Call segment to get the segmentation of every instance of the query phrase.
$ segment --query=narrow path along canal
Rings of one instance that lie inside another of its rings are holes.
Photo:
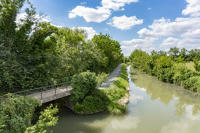
[[[200,133],[200,96],[195,96],[191,93],[184,89],[175,85],[164,83],[156,79],[156,78],[140,72],[135,72],[131,81],[130,70],[129,70],[130,94],[130,102],[128,105],[128,110],[126,114],[122,116],[117,116],[109,115],[105,113],[95,114],[97,115],[82,116],[73,114],[72,112],[66,109],[60,112],[59,121],[57,125],[54,129],[54,133]]]

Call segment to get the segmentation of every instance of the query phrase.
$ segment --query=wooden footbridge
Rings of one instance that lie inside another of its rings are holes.
[[[42,87],[34,89],[22,91],[13,93],[14,94],[22,96],[24,96],[37,99],[39,101],[42,103],[45,103],[59,99],[70,95],[70,91],[72,90],[72,87],[66,84],[58,84],[60,85],[48,86]]]

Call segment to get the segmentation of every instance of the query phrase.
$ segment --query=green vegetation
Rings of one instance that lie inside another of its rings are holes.
[[[49,133],[50,131],[49,132],[48,128],[56,125],[58,120],[58,117],[54,116],[58,113],[58,109],[57,107],[53,107],[51,104],[50,106],[46,108],[43,112],[42,111],[40,117],[39,115],[39,119],[38,121],[35,125],[31,126],[26,129],[25,133]]]
[[[128,80],[126,66],[127,65],[123,64],[121,70],[120,75],[121,76],[114,80],[113,85],[108,88],[101,89],[97,89],[97,80],[95,74],[91,72],[84,72],[74,76],[72,80],[72,87],[75,88],[71,91],[71,95],[70,99],[74,106],[74,111],[79,114],[91,114],[103,111],[107,111],[111,113],[112,114],[122,114],[126,112],[126,103],[121,102],[119,101],[123,98],[128,98],[128,93],[127,89],[129,85]]]
[[[109,75],[110,74],[103,73],[101,73],[97,75],[97,86],[101,86],[102,83],[106,81]]]
[[[91,40],[87,40],[87,35],[84,31],[76,29],[75,30],[65,27],[60,28],[46,22],[42,22],[37,16],[35,9],[29,0],[1,0],[0,3],[0,80],[0,95],[21,91],[25,91],[40,87],[56,85],[62,84],[66,84],[72,81],[72,85],[75,89],[72,92],[72,103],[74,103],[75,112],[82,114],[88,114],[100,111],[106,110],[107,106],[110,102],[106,95],[108,94],[96,88],[104,81],[105,81],[109,73],[126,59],[121,52],[120,44],[108,35],[99,34],[94,36]],[[35,125],[32,124],[33,115],[36,107],[40,105],[35,101],[20,96],[16,98],[7,94],[6,99],[3,99],[4,104],[0,105],[0,132],[11,133],[20,133],[24,132],[29,133],[44,133],[48,132],[45,128],[55,125],[58,119],[54,116],[57,112],[57,108],[51,106],[42,112]],[[19,21],[16,20],[18,14],[22,9],[26,1],[25,17]],[[119,79],[118,84],[122,86],[121,79]],[[118,105],[113,104],[114,108]]]
[[[31,3],[26,0],[1,0],[0,5],[0,76],[0,85],[1,91],[8,92],[15,92],[21,90],[31,89],[43,86],[55,85],[63,83],[70,82],[72,76],[88,70],[97,74],[110,72],[124,60],[119,43],[111,38],[109,35],[95,35],[92,40],[86,40],[87,34],[83,31],[78,29],[74,30],[65,27],[59,28],[54,26],[49,23],[43,22],[37,19],[36,12]],[[27,1],[29,6],[26,10],[26,17],[19,23],[16,22],[17,15],[23,6],[25,1]]]
[[[41,114],[37,123],[34,125],[33,121],[34,117],[34,113],[36,110],[36,108],[40,106],[40,104],[37,100],[20,96],[13,95],[11,94],[7,94],[1,99],[0,110],[0,132],[7,133],[24,133],[26,130],[26,133],[46,133],[48,128],[56,124],[58,118],[54,116],[58,111],[58,109],[53,107],[52,105],[46,109]]]
[[[73,89],[71,92],[71,96],[70,98],[72,103],[75,104],[78,102],[82,102],[85,98],[86,96],[91,94],[96,88],[97,90],[97,81],[95,73],[89,72],[84,72],[77,75],[74,75],[72,79],[71,85]]]
[[[129,88],[128,76],[127,71],[127,67],[124,63],[121,68],[120,77],[114,80],[113,85],[112,85],[108,88],[103,90],[105,94],[109,100],[110,101],[107,106],[107,110],[112,114],[122,114],[126,112],[127,107],[126,103],[120,101],[124,99],[127,100],[129,100],[129,93],[127,89]]]
[[[200,75],[199,71],[200,65],[199,66],[200,54],[200,50],[195,49],[195,50],[188,51],[184,48],[180,50],[177,48],[171,48],[168,53],[163,51],[158,51],[160,52],[153,51],[149,54],[143,51],[139,50],[135,50],[131,55],[129,58],[131,63],[133,67],[152,75],[158,77],[159,80],[166,82],[172,83],[183,86],[185,88],[190,90],[194,92],[196,92],[200,91]]]

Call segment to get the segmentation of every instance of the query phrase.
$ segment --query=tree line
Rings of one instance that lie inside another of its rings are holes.
[[[25,0],[1,0],[0,5],[0,80],[0,89],[9,92],[30,89],[42,86],[54,85],[57,84],[70,81],[73,75],[88,70],[97,74],[111,72],[123,59],[123,55],[121,52],[120,44],[116,41],[111,39],[110,35],[102,35],[104,34],[95,35],[91,40],[87,40],[87,34],[83,31],[78,29],[74,30],[65,27],[59,28],[46,22],[42,22],[37,18],[35,9],[29,1]],[[29,6],[25,11],[26,17],[20,20],[20,23],[16,21],[17,15],[20,11],[26,1]]]
[[[189,51],[184,48],[180,49],[175,47],[176,48],[170,48],[170,50],[166,52],[164,51],[153,51],[150,53],[141,50],[137,50],[133,51],[129,58],[130,61],[133,67],[152,75],[157,77],[160,80],[166,82],[172,83],[183,86],[186,89],[188,89],[194,92],[198,92],[200,89],[200,62],[199,64],[200,56],[200,50],[198,49],[189,50]]]
[[[86,91],[91,89],[97,91],[97,85],[100,85],[106,78],[109,73],[125,59],[121,51],[120,44],[108,35],[99,34],[94,36],[91,40],[87,40],[87,34],[82,30],[77,29],[73,30],[66,27],[57,27],[47,22],[42,22],[38,19],[34,6],[27,0],[1,0],[0,3],[0,94],[25,90],[32,89],[45,86],[56,85],[63,83],[70,83],[74,76],[74,83],[76,79],[76,75],[80,75],[77,79],[81,79],[81,75],[86,83]],[[35,112],[41,105],[36,100],[11,94],[8,94],[1,98],[0,111],[0,132],[9,133],[44,133],[49,132],[49,127],[53,126],[57,123],[58,119],[56,115],[58,111],[57,107],[50,106],[43,110],[40,114],[36,116]],[[97,105],[93,104],[98,102],[98,97],[102,93],[96,93],[95,97],[89,96],[82,102],[83,98],[78,96],[76,103],[79,103],[76,108],[77,112],[84,111],[87,113],[96,111],[98,109],[102,110],[103,103]],[[26,1],[25,17],[18,21],[17,20],[17,16],[24,6]],[[84,94],[84,86],[80,86],[81,90],[77,93]],[[79,80],[78,84],[74,84],[78,89],[83,80]],[[95,105],[88,109],[84,108],[90,105]],[[88,105],[86,106],[81,106],[81,110],[79,105]],[[89,91],[91,95],[94,91]],[[86,79],[85,77],[84,73],[86,73]],[[87,75],[89,72],[89,78]],[[93,86],[92,83],[96,83]],[[94,102],[90,100],[96,100]]]

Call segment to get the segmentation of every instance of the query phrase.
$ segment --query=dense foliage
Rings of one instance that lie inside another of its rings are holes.
[[[126,112],[126,104],[124,103],[120,103],[120,101],[123,97],[128,98],[128,93],[127,89],[129,85],[128,81],[128,77],[126,67],[126,65],[122,65],[120,76],[116,79],[114,80],[113,85],[112,85],[108,88],[101,89],[97,89],[97,79],[94,73],[88,72],[84,72],[74,76],[72,80],[72,87],[74,88],[71,92],[71,96],[70,98],[74,106],[74,111],[79,114],[91,114],[103,111],[107,111],[113,114],[122,114]]]
[[[149,54],[145,52],[140,50],[136,50],[131,54],[129,58],[133,67],[152,75],[156,76],[160,80],[164,81],[165,82],[174,83],[178,85],[180,85],[186,88],[195,92],[200,91],[200,75],[199,71],[200,65],[199,66],[200,54],[200,50],[195,49],[195,50],[188,51],[184,48],[180,50],[177,48],[171,48],[168,53],[163,51],[158,51],[160,52],[153,51]]]
[[[46,108],[42,113],[41,111],[41,116],[40,114],[39,119],[36,124],[31,126],[26,129],[25,133],[49,133],[50,131],[49,132],[48,128],[56,125],[58,120],[58,118],[59,117],[55,116],[58,112],[58,108],[57,107],[53,107],[51,104],[50,106]]]
[[[63,27],[57,27],[47,22],[42,22],[40,17],[36,13],[35,9],[29,0],[0,0],[0,80],[0,96],[3,93],[14,92],[32,89],[45,86],[56,85],[72,82],[72,86],[73,88],[71,100],[74,105],[75,112],[82,114],[88,114],[100,111],[106,110],[108,105],[112,99],[109,99],[104,92],[97,89],[103,81],[105,81],[109,73],[123,61],[125,61],[119,43],[111,38],[109,35],[95,35],[92,40],[87,40],[85,31]],[[20,133],[24,132],[29,133],[46,133],[48,127],[55,125],[58,119],[55,115],[58,111],[58,109],[51,106],[42,112],[41,115],[35,125],[32,124],[33,115],[35,110],[39,105],[35,100],[19,96],[7,95],[5,100],[3,99],[4,104],[0,104],[0,132],[9,133]],[[25,10],[24,17],[19,20],[17,18],[22,9]],[[22,6],[26,4],[26,9]]]
[[[107,110],[112,114],[124,114],[126,111],[127,107],[126,103],[122,102],[121,103],[121,99],[123,102],[124,98],[125,100],[129,100],[129,93],[127,89],[129,88],[128,76],[127,71],[127,67],[124,63],[121,68],[120,76],[116,79],[114,80],[113,85],[112,85],[108,88],[103,90],[106,96],[109,100],[107,107]]]
[[[26,130],[26,133],[45,133],[46,129],[56,124],[57,120],[57,117],[53,116],[57,113],[58,109],[51,106],[44,110],[43,114],[42,112],[41,114],[38,121],[35,125],[31,125],[33,124],[32,122],[36,108],[40,106],[39,102],[38,101],[34,99],[28,98],[22,96],[18,96],[10,94],[7,95],[6,95],[1,99],[0,110],[0,132],[5,133],[24,133]]]
[[[61,28],[56,27],[46,22],[42,22],[37,17],[35,10],[28,0],[1,0],[0,3],[0,80],[0,85],[1,91],[10,92],[34,88],[38,87],[58,84],[70,81],[72,76],[79,73],[89,70],[98,74],[103,72],[108,73],[112,71],[123,59],[120,46],[118,42],[111,39],[109,35],[102,35],[104,34],[97,35],[91,40],[87,41],[85,32],[77,29],[73,30],[65,27]],[[17,15],[24,5],[25,1],[29,7],[25,9],[26,17],[20,20],[20,22],[16,21]]]
[[[84,72],[77,75],[74,75],[72,79],[71,85],[73,89],[71,92],[71,98],[70,98],[72,103],[75,104],[78,102],[82,102],[85,98],[86,96],[91,95],[92,92],[96,89],[97,89],[97,81],[95,73],[88,72]]]
[[[98,90],[97,87],[97,79],[96,74],[88,71],[89,72],[83,72],[79,74],[73,76],[71,84],[73,88],[73,89],[71,92],[71,94],[70,99],[74,106],[74,110],[76,113],[83,114],[90,114],[105,110],[105,106],[106,107],[104,102],[106,98],[103,93]]]

